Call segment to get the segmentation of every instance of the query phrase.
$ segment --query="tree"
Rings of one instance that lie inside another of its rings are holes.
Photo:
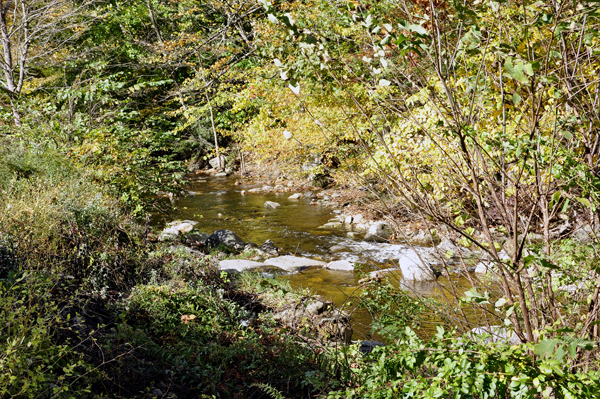
[[[22,114],[18,106],[18,98],[36,66],[47,63],[50,57],[81,32],[86,22],[86,18],[82,18],[83,12],[91,4],[93,0],[77,3],[70,0],[0,0],[0,43],[2,47],[2,57],[0,61],[4,76],[0,82],[1,88],[8,96],[12,110],[14,122],[18,127],[22,125]]]

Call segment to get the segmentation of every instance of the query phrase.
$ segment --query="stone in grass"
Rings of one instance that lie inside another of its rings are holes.
[[[277,248],[272,240],[268,239],[259,247],[258,248],[265,253],[275,256],[279,255],[279,248]]]
[[[377,341],[362,341],[360,342],[359,351],[364,355],[366,355],[373,351],[374,347],[381,347],[385,346],[385,344]]]
[[[311,314],[312,315],[316,315],[321,314],[325,307],[325,305],[323,302],[319,301],[314,301],[316,302],[311,302],[306,308],[307,313]]]
[[[242,272],[247,270],[254,269],[260,267],[264,267],[265,265],[264,263],[247,260],[223,260],[219,262],[219,270],[228,271]]]
[[[265,208],[274,209],[275,209],[281,206],[282,205],[276,202],[270,201],[266,201],[264,205]]]
[[[173,227],[168,227],[163,230],[160,234],[158,238],[159,241],[170,241],[174,240],[178,237],[180,233],[179,230]]]
[[[229,248],[232,248],[240,250],[244,248],[245,244],[243,240],[233,232],[228,230],[216,230],[206,241],[206,246],[210,248],[215,248],[223,245]]]
[[[202,233],[193,233],[185,236],[185,242],[190,245],[201,246],[205,246],[207,241],[210,236],[210,234]]]

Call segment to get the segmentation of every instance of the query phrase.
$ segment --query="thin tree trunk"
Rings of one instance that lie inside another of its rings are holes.
[[[217,134],[214,122],[214,119],[212,105],[209,105],[210,115],[211,119],[211,123],[214,136],[216,154],[218,163],[218,169],[222,169],[221,159],[219,151],[218,141]]]
[[[147,0],[147,6],[152,24],[153,28],[155,31],[158,40],[161,45],[163,44],[163,39],[156,18],[154,14],[154,11],[152,7],[151,0]]]

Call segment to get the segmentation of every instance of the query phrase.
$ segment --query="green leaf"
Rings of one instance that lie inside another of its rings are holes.
[[[510,57],[506,59],[504,67],[506,72],[511,78],[514,77],[514,67],[512,63],[512,59]]]
[[[539,261],[541,265],[547,268],[555,270],[559,270],[560,269],[559,266],[556,265],[542,258],[540,258]]]
[[[408,29],[420,35],[428,35],[428,34],[427,30],[420,25],[414,24],[410,24],[412,25],[408,25]]]
[[[553,194],[551,200],[552,198],[552,201],[556,203],[560,199],[561,195],[561,193],[562,192],[558,191]]]
[[[576,356],[577,343],[575,342],[573,342],[569,344],[567,348],[568,352],[571,357],[575,358]]]
[[[527,63],[529,64],[524,64],[524,70],[527,75],[532,76],[534,75],[534,72],[533,67],[531,63]]]
[[[570,198],[566,198],[568,199],[566,200],[561,211],[561,213],[565,213],[568,208],[570,202]]]
[[[523,62],[518,64],[514,66],[513,74],[513,78],[519,82],[523,84],[527,84],[529,83],[529,79],[528,78],[524,73],[524,66]]]
[[[592,203],[591,205],[590,201],[585,198],[581,198],[577,197],[576,198],[580,203],[588,208],[592,209]]]
[[[497,308],[500,308],[504,306],[507,302],[508,301],[504,298],[501,298],[497,300],[494,306]]]
[[[535,353],[540,356],[549,356],[554,354],[554,349],[559,342],[559,340],[555,339],[549,339],[547,340],[543,340],[536,344],[534,350]]]
[[[518,93],[514,93],[513,96],[513,102],[515,106],[519,104],[520,103],[522,98],[521,97]]]

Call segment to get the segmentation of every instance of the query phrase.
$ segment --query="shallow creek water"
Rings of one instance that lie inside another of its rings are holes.
[[[170,220],[155,218],[154,223],[162,226],[166,221],[187,219],[199,221],[197,228],[209,234],[220,228],[233,231],[245,241],[259,245],[270,238],[276,246],[296,255],[327,261],[344,259],[361,264],[363,272],[393,267],[394,261],[409,250],[405,245],[373,243],[362,241],[362,233],[355,238],[348,237],[345,229],[323,229],[319,228],[335,216],[332,208],[312,204],[310,199],[289,200],[290,193],[247,193],[243,195],[241,191],[262,187],[265,183],[248,181],[236,186],[235,179],[230,177],[192,177],[187,193],[177,203],[178,209],[169,215]],[[352,319],[354,334],[353,339],[378,339],[369,334],[371,320],[369,314],[362,310],[355,310],[356,302],[350,298],[361,290],[358,281],[361,277],[361,272],[345,272],[320,269],[310,269],[281,277],[288,279],[293,288],[308,288],[311,292],[334,302],[339,307],[353,311]],[[438,285],[431,283],[418,283],[411,286],[416,291],[430,295],[442,294]],[[327,252],[334,244],[346,247],[348,251],[332,254]],[[277,210],[264,208],[265,201],[273,201],[282,204]],[[432,325],[423,327],[431,331],[436,328]],[[400,274],[396,274],[396,283],[400,282]]]

